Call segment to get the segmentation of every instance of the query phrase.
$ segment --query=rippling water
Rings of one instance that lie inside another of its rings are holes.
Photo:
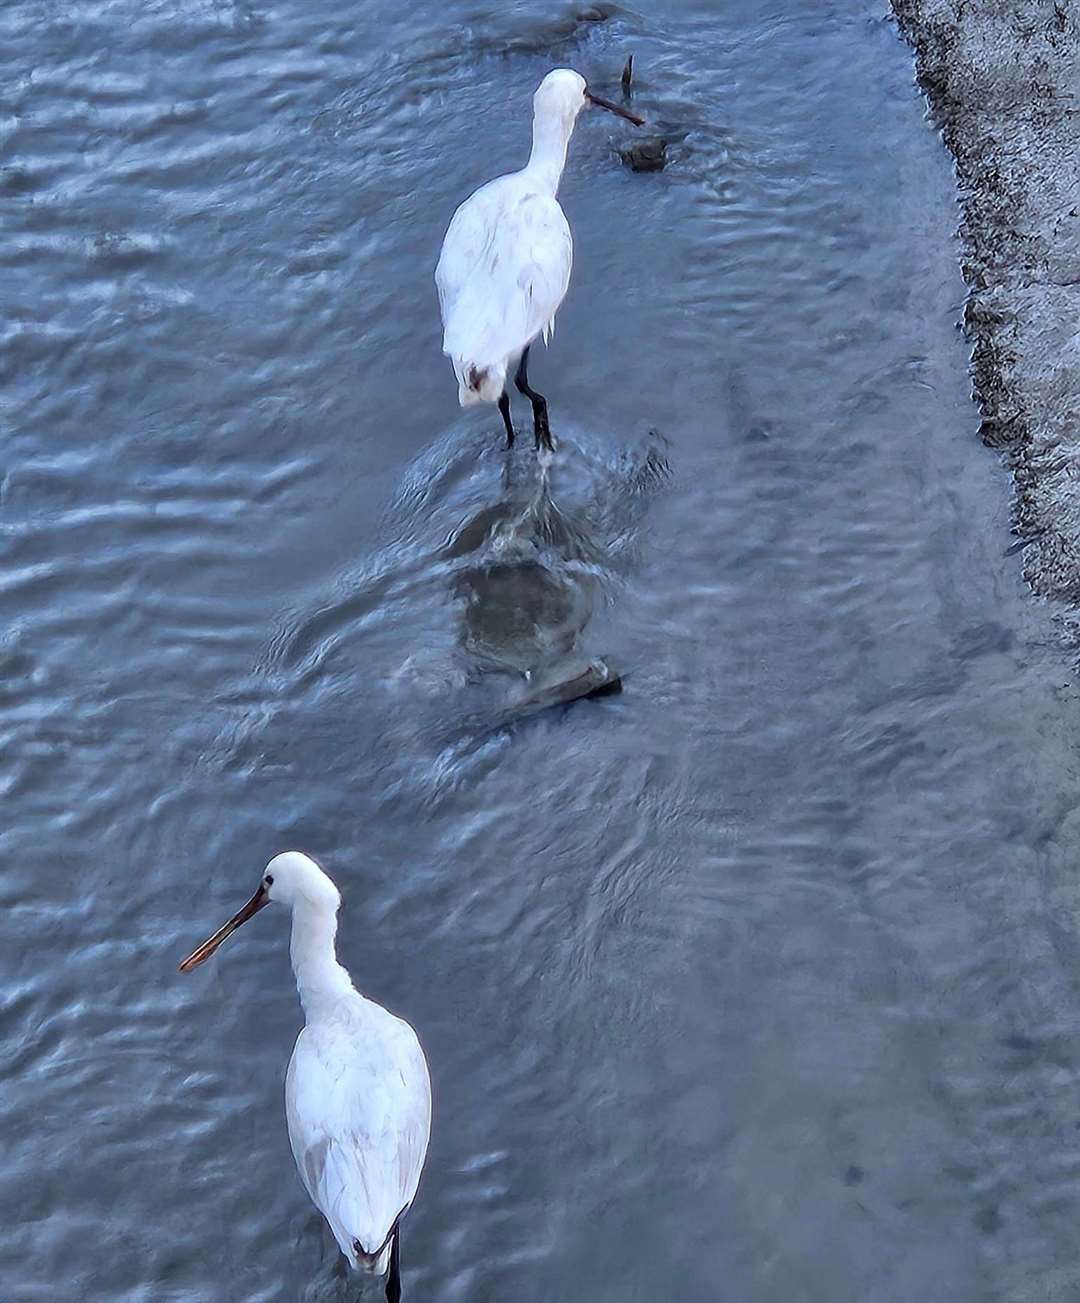
[[[342,954],[363,988],[416,1023],[434,1066],[437,1119],[426,1176],[403,1241],[410,1299],[775,1301],[1068,1300],[1079,1290],[1080,1132],[1074,867],[1077,696],[1048,611],[1031,605],[1006,557],[1008,482],[978,439],[966,388],[952,175],[913,86],[910,60],[878,3],[773,0],[576,11],[538,3],[441,5],[14,0],[0,9],[0,541],[0,730],[2,738],[0,1297],[6,1300],[340,1300],[356,1295],[291,1169],[280,1095],[298,1012],[287,966],[285,917],[265,915],[195,979],[177,976],[176,961],[247,894],[265,859],[286,845],[310,848],[343,885]],[[618,162],[632,128],[597,114],[579,126],[562,195],[577,242],[575,277],[553,347],[532,364],[561,445],[547,481],[526,445],[505,458],[497,412],[461,414],[440,343],[431,272],[448,215],[473,186],[526,157],[531,89],[552,64],[570,63],[609,89],[632,49],[639,107],[670,141],[667,171],[635,176]],[[520,719],[530,685],[601,657],[625,676],[624,694]]]

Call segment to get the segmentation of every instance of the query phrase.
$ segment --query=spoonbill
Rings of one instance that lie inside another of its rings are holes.
[[[508,448],[515,441],[506,380],[516,362],[514,384],[532,404],[536,447],[553,448],[545,398],[530,386],[526,369],[530,345],[541,333],[546,344],[553,332],[555,315],[567,291],[572,266],[572,236],[556,195],[578,113],[592,103],[642,126],[645,119],[590,92],[584,78],[568,68],[547,73],[534,95],[533,140],[529,161],[522,170],[496,178],[477,190],[457,208],[447,230],[435,274],[444,331],[443,352],[450,357],[458,381],[461,406],[496,402],[505,424]]]
[[[254,894],[240,910],[180,964],[180,972],[189,972],[209,958],[228,936],[273,900],[292,908],[291,960],[306,1021],[296,1041],[286,1077],[285,1098],[288,1133],[297,1169],[308,1194],[326,1220],[351,1267],[386,1277],[387,1303],[397,1303],[401,1295],[399,1260],[400,1221],[415,1197],[430,1137],[431,1091],[427,1061],[413,1027],[357,992],[348,973],[336,958],[335,943],[340,894],[329,876],[306,853],[286,852],[271,859]]]

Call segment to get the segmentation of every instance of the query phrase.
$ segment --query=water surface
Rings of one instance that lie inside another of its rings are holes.
[[[0,712],[2,762],[0,1295],[6,1300],[347,1300],[357,1296],[291,1168],[280,1092],[298,1017],[282,915],[266,914],[192,979],[175,962],[246,896],[269,855],[297,844],[317,855],[344,889],[341,952],[362,988],[417,1025],[433,1064],[437,1118],[426,1175],[403,1241],[410,1299],[753,1303],[1069,1299],[1080,1287],[1074,1247],[1080,1207],[1076,909],[1072,857],[1078,701],[1049,611],[1032,605],[1007,558],[1008,480],[978,440],[966,382],[952,174],[913,85],[910,59],[878,2],[667,2],[589,22],[546,4],[16,2],[1,9]],[[636,103],[672,141],[665,173],[634,176],[617,159],[633,128],[597,113],[579,125],[562,194],[576,237],[575,279],[551,349],[533,360],[561,448],[545,484],[525,438],[507,460],[496,411],[461,413],[440,344],[432,271],[448,216],[475,185],[526,157],[531,90],[552,65],[570,63],[610,94],[631,49],[640,75]],[[624,695],[506,723],[526,678],[605,657],[627,676]]]

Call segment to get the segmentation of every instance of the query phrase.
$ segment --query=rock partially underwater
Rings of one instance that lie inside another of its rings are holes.
[[[595,659],[575,671],[574,663],[563,663],[530,680],[525,689],[505,705],[495,721],[497,725],[504,725],[557,707],[570,705],[578,701],[594,699],[621,694],[623,687],[623,678],[606,659]]]
[[[564,433],[556,462],[542,466],[530,449],[520,457],[493,454],[488,433],[478,430],[472,440],[456,436],[432,445],[407,469],[381,524],[384,545],[332,580],[280,625],[256,670],[275,679],[275,710],[271,715],[242,712],[220,749],[231,765],[269,755],[268,733],[301,715],[309,732],[322,720],[336,722],[341,702],[355,710],[355,676],[364,677],[362,735],[380,740],[392,765],[426,746],[456,757],[516,720],[621,691],[628,669],[607,655],[611,648],[592,646],[592,623],[637,564],[642,513],[670,474],[667,440],[652,430],[636,444],[609,449]]]
[[[592,613],[595,581],[589,576],[563,576],[536,558],[527,557],[510,560],[495,560],[461,573],[455,588],[464,601],[464,645],[473,656],[497,669],[514,669],[528,675],[541,662],[572,653]]]
[[[666,164],[667,141],[661,137],[652,137],[643,141],[636,142],[627,148],[620,151],[621,160],[635,172],[655,172],[663,170]]]
[[[621,691],[621,677],[606,660],[585,656],[581,643],[599,594],[596,548],[581,528],[561,513],[550,498],[545,477],[534,495],[524,502],[510,498],[482,509],[463,523],[445,549],[443,555],[467,562],[457,569],[452,590],[462,603],[462,644],[479,674],[510,676],[515,683],[495,715],[498,724],[584,699]]]

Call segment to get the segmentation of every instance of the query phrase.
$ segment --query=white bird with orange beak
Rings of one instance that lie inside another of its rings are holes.
[[[271,859],[254,895],[229,921],[182,962],[179,970],[187,973],[208,959],[228,936],[272,901],[292,908],[291,960],[306,1021],[296,1041],[286,1077],[286,1114],[289,1138],[300,1178],[353,1269],[387,1275],[387,1303],[400,1300],[400,1222],[415,1196],[430,1139],[431,1091],[427,1060],[411,1025],[360,994],[336,957],[335,942],[340,894],[332,881],[308,855],[288,851]]]
[[[643,118],[590,92],[584,78],[570,69],[556,69],[544,78],[534,96],[533,143],[529,161],[522,170],[497,178],[478,189],[457,208],[446,233],[435,275],[444,329],[443,351],[451,360],[458,381],[460,405],[497,402],[511,447],[515,436],[506,384],[511,369],[516,363],[515,386],[532,403],[536,446],[553,449],[546,399],[530,387],[527,372],[528,348],[541,333],[547,343],[569,284],[573,253],[572,235],[556,195],[566,160],[568,145],[580,112],[589,104],[599,106],[642,126]]]

